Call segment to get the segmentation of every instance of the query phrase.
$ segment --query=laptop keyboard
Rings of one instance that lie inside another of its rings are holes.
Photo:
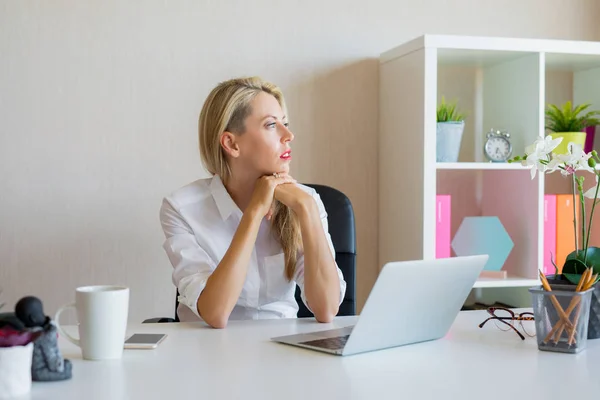
[[[329,338],[319,339],[302,342],[300,344],[310,345],[311,346],[334,350],[343,349],[350,335],[344,335],[346,336],[333,337]]]

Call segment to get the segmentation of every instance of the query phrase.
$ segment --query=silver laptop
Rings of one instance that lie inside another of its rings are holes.
[[[479,255],[427,260],[391,262],[384,265],[356,323],[347,327],[271,338],[272,341],[343,356],[438,339],[445,336],[462,307],[480,273],[483,269],[489,256]]]

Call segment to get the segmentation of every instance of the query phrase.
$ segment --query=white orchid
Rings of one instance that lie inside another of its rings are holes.
[[[596,193],[598,186],[598,181],[599,179],[598,174],[595,174],[596,185],[587,190],[583,195],[585,197],[590,199],[594,199],[598,198],[599,195],[600,197],[600,190],[597,197]]]
[[[594,168],[589,165],[589,160],[592,156],[592,153],[585,153],[580,145],[571,142],[568,146],[569,150],[568,154],[559,154],[555,156],[558,166],[562,165],[561,172],[564,176],[572,174],[576,171],[584,170],[590,172],[594,172]]]
[[[589,189],[584,193],[584,197],[591,199],[599,198],[597,197],[596,196],[596,187],[593,187]],[[597,194],[600,196],[600,193]]]
[[[533,153],[542,154],[546,155],[550,153],[562,142],[563,138],[561,137],[553,140],[551,135],[547,135],[546,137],[540,137],[531,145],[527,147],[525,151],[527,155]]]
[[[551,173],[560,170],[562,175],[566,176],[574,174],[577,171],[582,171],[594,172],[595,170],[590,164],[590,160],[593,152],[585,153],[580,145],[572,142],[568,143],[568,153],[564,154],[552,154],[552,152],[561,142],[563,138],[552,139],[551,134],[544,138],[540,137],[532,144],[526,148],[525,157],[516,157],[515,160],[520,160],[522,165],[531,168],[531,179],[535,177],[537,171],[544,173]]]
[[[531,179],[535,177],[537,171],[544,173],[551,173],[559,170],[563,176],[570,176],[573,181],[573,202],[577,201],[576,197],[582,196],[589,199],[595,199],[600,198],[600,186],[599,179],[600,171],[595,170],[600,159],[596,150],[586,153],[580,145],[572,142],[568,143],[566,154],[552,154],[553,150],[561,143],[562,138],[552,139],[551,134],[544,138],[540,137],[532,144],[526,148],[525,156],[516,156],[510,162],[520,161],[522,165],[531,169]],[[575,234],[575,245],[579,252],[579,241],[576,234],[581,229],[582,234],[581,243],[584,254],[582,261],[585,265],[589,244],[591,225],[595,207],[598,201],[594,201],[592,207],[587,228],[585,222],[585,204],[582,203],[581,222],[577,217],[573,207],[573,217]],[[595,185],[584,192],[584,176],[577,176],[577,171],[584,171],[594,174],[595,180]]]
[[[552,158],[551,155],[552,151],[560,144],[563,138],[561,137],[554,139],[549,135],[544,138],[540,137],[531,145],[526,148],[525,151],[526,156],[522,159],[521,163],[523,166],[531,168],[531,178],[533,179],[538,171],[543,173],[548,172],[554,172],[559,166],[559,161]]]

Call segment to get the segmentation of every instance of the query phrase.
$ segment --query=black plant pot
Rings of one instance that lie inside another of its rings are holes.
[[[600,338],[600,284],[596,282],[592,295],[590,307],[588,327],[588,339],[596,339]],[[559,285],[576,286],[568,280],[562,275],[554,276],[556,275],[545,275],[550,285],[554,285],[561,286]]]

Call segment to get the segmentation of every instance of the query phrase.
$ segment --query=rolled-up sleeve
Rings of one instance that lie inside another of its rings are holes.
[[[335,251],[328,228],[328,216],[323,203],[319,195],[316,191],[312,191],[312,195],[318,207],[319,214],[324,232],[332,255],[335,261]],[[303,302],[312,313],[312,309],[309,307],[304,290],[304,253],[300,253],[297,261],[295,273],[295,281],[301,290],[301,297]],[[346,290],[346,283],[341,270],[335,262],[340,285],[339,302],[338,306],[341,304],[344,298]]]
[[[199,244],[191,228],[180,214],[167,199],[163,199],[160,211],[160,221],[166,239],[164,242],[163,247],[174,269],[172,273],[172,280],[179,292],[179,302],[189,307],[197,317],[201,318],[197,309],[197,301],[209,277],[216,267],[213,260]]]

